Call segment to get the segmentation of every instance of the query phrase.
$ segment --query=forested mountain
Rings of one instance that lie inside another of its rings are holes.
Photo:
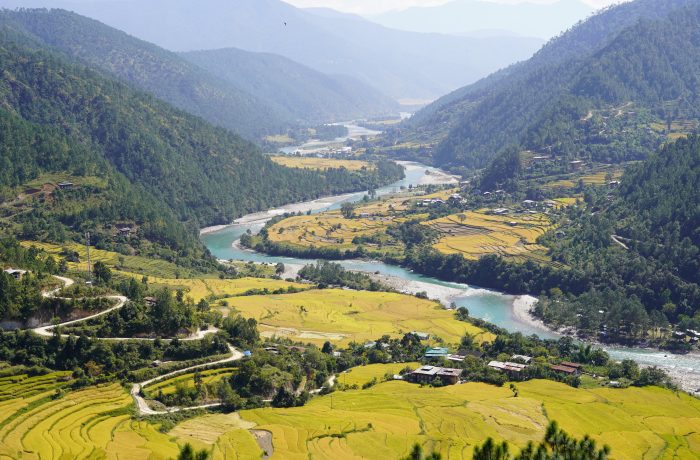
[[[265,53],[253,53],[233,48],[183,53],[182,57],[204,69],[213,75],[227,81],[250,94],[289,118],[314,123],[325,123],[333,121],[344,121],[359,118],[395,114],[399,112],[399,104],[354,77],[339,75],[329,76],[281,56]]]
[[[0,7],[44,7],[65,8],[93,18],[172,51],[187,51],[235,47],[249,51],[279,54],[324,73],[350,75],[396,99],[433,99],[512,63],[529,57],[543,42],[538,39],[524,39],[516,37],[490,38],[474,38],[404,32],[385,28],[356,16],[337,14],[331,16],[296,8],[280,0],[145,0],[106,0],[97,2],[86,0],[0,0]]]
[[[323,173],[281,167],[268,160],[254,145],[222,128],[216,128],[201,120],[83,66],[70,63],[58,55],[39,49],[33,39],[4,27],[0,36],[0,59],[3,75],[0,85],[0,111],[2,119],[0,188],[4,199],[10,199],[14,193],[24,194],[12,188],[30,182],[45,173],[60,173],[81,178],[98,178],[70,192],[56,192],[57,196],[80,194],[69,209],[61,208],[60,201],[43,198],[47,205],[57,204],[56,212],[66,219],[64,223],[72,227],[97,221],[115,224],[121,219],[136,221],[140,228],[159,227],[159,234],[167,234],[173,248],[178,247],[176,240],[194,241],[194,229],[209,224],[228,223],[236,216],[293,201],[314,198],[322,194],[376,187],[383,180],[396,180],[401,168],[380,164],[376,172],[368,174],[333,169]],[[180,222],[188,222],[192,231],[186,233]],[[54,219],[43,218],[42,226]]]
[[[552,41],[528,61],[508,68],[474,85],[459,90],[428,107],[402,128],[410,132],[394,132],[394,136],[440,142],[435,153],[436,164],[483,168],[499,151],[510,145],[561,157],[607,162],[643,158],[661,144],[675,123],[693,128],[697,115],[697,71],[700,61],[697,38],[698,22],[697,2],[689,0],[638,0],[607,9]],[[681,9],[690,5],[696,6],[686,12]],[[668,121],[672,126],[662,127]]]
[[[626,334],[643,336],[652,328],[664,327],[670,321],[684,329],[700,327],[700,160],[700,137],[690,136],[666,147],[657,154],[627,171],[619,188],[619,194],[612,202],[605,192],[587,196],[588,206],[582,209],[572,208],[569,213],[570,223],[561,229],[570,237],[554,239],[550,242],[554,259],[570,266],[583,277],[584,283],[560,286],[563,291],[580,295],[560,302],[546,302],[539,313],[551,323],[573,325],[589,333],[597,333],[602,323],[612,327],[624,326]]]
[[[0,25],[6,28],[10,27],[32,36],[39,44],[50,47],[68,56],[105,71],[184,110],[252,139],[265,135],[284,132],[294,121],[260,99],[224,80],[217,78],[173,53],[135,38],[91,19],[61,10],[33,10],[13,11],[0,11]]]

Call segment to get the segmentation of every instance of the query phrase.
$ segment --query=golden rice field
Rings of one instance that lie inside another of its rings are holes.
[[[286,135],[269,135],[265,137],[265,140],[269,142],[277,143],[282,144],[289,143],[293,143],[294,139],[290,137],[291,136],[284,134]]]
[[[182,422],[167,434],[176,438],[181,443],[188,442],[198,449],[205,449],[210,450],[213,459],[217,460],[256,459],[261,457],[262,452],[254,438],[248,430],[254,427],[254,423],[242,420],[237,412],[229,414],[211,414]]]
[[[352,368],[347,371],[342,373],[337,376],[337,382],[346,385],[357,385],[360,387],[364,384],[369,382],[373,379],[377,379],[377,381],[381,381],[386,374],[397,374],[406,367],[416,369],[422,365],[416,361],[411,363],[399,363],[377,364],[369,364]]]
[[[353,171],[359,171],[365,169],[373,169],[373,165],[365,161],[357,160],[338,159],[326,158],[320,158],[313,156],[295,156],[283,155],[281,156],[271,156],[270,159],[274,162],[283,166],[291,168],[322,170],[340,168],[344,168]]]
[[[546,215],[542,214],[511,216],[490,215],[483,211],[468,211],[462,213],[448,216],[423,223],[438,231],[443,235],[434,246],[439,251],[446,254],[462,254],[465,258],[473,260],[488,254],[498,254],[508,257],[519,259],[535,258],[539,260],[546,260],[544,253],[547,249],[536,243],[537,238],[552,228],[552,224]]]
[[[149,284],[157,286],[166,286],[173,289],[184,289],[187,296],[191,297],[195,302],[207,297],[212,296],[220,297],[225,296],[235,296],[240,295],[252,290],[262,290],[275,291],[281,289],[286,289],[292,287],[298,289],[307,289],[313,286],[306,284],[289,282],[281,280],[266,278],[253,278],[249,277],[234,279],[181,279],[149,277]],[[139,279],[140,275],[135,275],[128,273],[123,274],[138,277]]]
[[[256,428],[273,432],[274,459],[381,459],[398,458],[407,455],[414,442],[420,442],[428,450],[436,450],[449,459],[470,459],[473,447],[489,437],[510,442],[513,451],[531,441],[540,440],[549,420],[557,420],[566,431],[579,437],[589,433],[598,441],[612,446],[612,459],[669,458],[699,458],[700,401],[689,396],[658,388],[602,389],[584,390],[549,381],[538,380],[517,384],[521,396],[515,398],[507,386],[501,388],[479,383],[471,383],[435,389],[399,382],[382,383],[366,390],[339,392],[312,400],[304,407],[288,409],[258,409],[241,412],[242,419],[257,423]]]
[[[603,388],[577,389],[556,382],[541,380],[518,383],[519,397],[515,398],[507,386],[499,387],[478,383],[470,383],[435,389],[397,381],[378,384],[366,390],[342,391],[313,399],[304,407],[285,409],[267,408],[243,411],[238,414],[210,414],[183,421],[167,434],[159,432],[156,425],[131,419],[132,401],[126,390],[117,384],[97,386],[68,392],[58,398],[53,397],[68,375],[64,372],[32,377],[22,375],[0,378],[0,459],[87,459],[162,460],[177,457],[179,445],[189,442],[199,449],[207,449],[214,459],[260,459],[261,452],[250,429],[272,433],[273,459],[387,459],[404,457],[416,441],[427,449],[439,451],[445,459],[470,458],[473,447],[488,437],[509,441],[514,452],[531,440],[539,440],[549,420],[557,420],[564,430],[577,437],[590,434],[599,442],[612,446],[612,459],[700,458],[700,400],[657,387],[618,389]],[[393,365],[372,365],[354,369],[338,379],[348,378],[359,384],[393,371]]]
[[[491,341],[495,336],[470,324],[456,320],[453,312],[444,309],[439,303],[397,293],[328,289],[324,290],[312,290],[295,294],[235,297],[227,299],[229,307],[245,317],[256,319],[262,336],[282,336],[309,343],[322,344],[327,340],[340,344],[373,340],[386,334],[397,338],[411,331],[428,331],[449,343],[457,343],[465,333],[475,335],[478,341]]]
[[[174,393],[179,386],[189,389],[194,387],[195,372],[178,375],[166,380],[156,382],[144,388],[145,392],[150,395],[154,396],[160,393],[167,395]],[[226,368],[211,369],[200,371],[199,373],[202,379],[202,383],[206,385],[217,382],[231,375],[237,370],[231,366]]]
[[[390,225],[405,220],[389,217],[378,216],[362,217],[357,217],[350,219],[345,219],[338,210],[317,215],[307,215],[290,217],[279,222],[270,227],[268,231],[268,239],[274,243],[294,245],[305,247],[332,247],[341,250],[354,250],[358,246],[352,242],[355,237],[366,237],[384,233]],[[381,247],[377,244],[363,244],[364,247],[389,252],[400,252],[403,246],[387,236]],[[359,216],[363,211],[358,210],[354,215]]]
[[[80,458],[109,459],[167,459],[177,456],[178,446],[166,435],[158,432],[154,426],[143,422],[132,421],[129,410],[132,400],[126,391],[118,384],[99,386],[69,392],[54,400],[55,390],[61,386],[60,381],[66,373],[55,373],[43,377],[54,380],[55,385],[47,385],[38,393],[24,393],[24,385],[30,385],[31,378],[16,383],[12,398],[2,402],[0,414],[0,459],[76,459]]]
[[[122,257],[124,262],[121,268],[126,271],[136,273],[140,276],[146,275],[151,276],[160,276],[166,278],[175,278],[176,272],[183,272],[182,275],[187,276],[183,269],[172,263],[163,260],[145,257],[122,255],[115,252],[102,250],[91,248],[90,255],[92,262],[101,261],[110,267],[114,267],[121,264],[120,257]],[[67,266],[71,269],[86,271],[87,267],[87,252],[85,246],[71,242],[65,243],[61,245],[48,243],[28,241],[23,241],[21,246],[28,247],[34,246],[45,251],[50,254],[57,256],[65,249],[79,253],[80,263],[69,262]]]
[[[623,171],[619,170],[615,170],[613,171],[601,171],[575,178],[569,179],[563,179],[547,183],[543,187],[550,188],[572,188],[576,186],[579,180],[583,182],[586,185],[606,185],[608,181],[607,177],[609,172],[613,175],[611,180],[618,180],[623,176]]]

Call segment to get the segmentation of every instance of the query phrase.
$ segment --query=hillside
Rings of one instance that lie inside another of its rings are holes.
[[[69,58],[99,69],[184,110],[201,117],[214,124],[253,139],[269,134],[285,132],[286,128],[294,123],[293,119],[245,90],[211,75],[173,53],[146,42],[137,39],[94,20],[61,10],[35,10],[13,11],[0,11],[0,25],[18,30],[31,36],[39,44],[62,53]]]
[[[281,56],[265,53],[253,53],[233,48],[182,53],[182,57],[207,71],[211,74],[228,82],[252,95],[291,119],[317,123],[345,121],[358,118],[396,114],[399,110],[398,104],[375,89],[352,77],[339,75],[329,76]]]
[[[700,138],[695,136],[671,144],[645,162],[630,169],[623,178],[617,195],[613,201],[604,193],[592,194],[587,200],[595,215],[591,217],[590,212],[573,210],[569,214],[570,222],[561,229],[570,237],[550,240],[553,258],[578,270],[586,283],[565,283],[560,286],[564,292],[578,295],[558,302],[546,302],[537,313],[552,324],[573,326],[590,335],[600,334],[603,323],[608,327],[606,335],[628,337],[646,336],[649,331],[675,323],[680,331],[700,327],[697,317],[700,287],[700,197],[697,192],[700,186]],[[666,344],[670,347],[681,347],[686,344]]]
[[[0,0],[0,7],[62,7],[93,18],[172,51],[189,51],[235,47],[249,51],[275,53],[327,74],[342,74],[354,77],[395,99],[433,99],[512,63],[527,58],[542,44],[541,40],[512,37],[483,39],[432,34],[423,34],[391,30],[352,15],[335,14],[330,17],[294,7],[280,0],[203,0],[194,4],[187,0],[111,0],[96,2],[84,0]]]
[[[55,200],[37,202],[51,205],[48,210],[31,210],[21,216],[25,233],[34,225],[51,226],[57,221],[75,230],[96,225],[117,225],[123,218],[145,230],[156,226],[158,235],[175,249],[183,247],[178,241],[187,241],[193,245],[195,230],[204,225],[226,223],[243,214],[294,201],[300,201],[337,192],[366,189],[400,177],[400,167],[382,164],[370,173],[355,173],[333,168],[323,172],[284,168],[263,157],[255,146],[226,130],[214,127],[199,119],[82,66],[69,63],[59,56],[37,48],[32,39],[5,28],[0,36],[0,55],[4,75],[0,89],[0,104],[6,132],[2,139],[1,175],[2,199],[25,195],[20,186],[39,192],[47,183],[55,186],[65,178],[78,185],[74,202],[62,210]],[[52,233],[60,242],[60,229],[48,229],[50,240]],[[178,221],[187,222],[190,232],[185,231]],[[43,174],[60,174],[44,181]]]
[[[435,160],[437,164],[477,168],[485,166],[499,151],[510,145],[519,145],[524,149],[565,158],[609,162],[643,158],[661,144],[675,127],[693,125],[692,119],[697,116],[691,102],[696,96],[697,85],[693,85],[699,54],[693,39],[697,29],[697,8],[689,16],[684,13],[672,14],[674,10],[696,3],[686,0],[639,0],[605,10],[551,42],[531,59],[500,72],[472,86],[459,90],[428,107],[393,135],[423,142],[437,142]],[[673,129],[664,129],[663,124],[670,119]]]

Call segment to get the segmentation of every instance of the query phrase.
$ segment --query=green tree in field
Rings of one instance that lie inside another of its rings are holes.
[[[516,456],[510,456],[508,446],[505,442],[497,444],[492,438],[488,438],[483,445],[475,447],[473,455],[473,460],[558,460],[562,459],[583,460],[606,460],[610,452],[610,448],[606,445],[598,449],[595,442],[587,434],[580,440],[571,437],[565,432],[559,428],[557,423],[553,421],[548,427],[543,440],[537,446],[531,442]]]
[[[420,444],[416,443],[408,456],[402,460],[439,460],[442,458],[441,454],[437,452],[433,452],[426,457],[424,453],[423,448]]]
[[[108,266],[101,261],[97,261],[94,265],[93,269],[95,278],[98,283],[102,284],[106,284],[110,282],[112,275],[111,271]]]
[[[191,444],[188,443],[180,448],[180,452],[176,460],[205,460],[209,459],[209,453],[205,450],[195,451]]]
[[[341,214],[347,219],[349,219],[353,217],[355,207],[353,203],[346,202],[341,205]]]
[[[509,460],[510,458],[508,446],[505,442],[497,445],[492,438],[488,438],[482,446],[476,446],[473,453],[473,460]]]

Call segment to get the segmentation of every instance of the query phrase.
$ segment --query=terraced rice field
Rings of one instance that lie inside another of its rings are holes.
[[[66,373],[53,373],[43,377],[45,386],[37,393],[36,378],[27,378],[14,384],[12,398],[1,402],[3,409],[0,413],[0,459],[65,459],[93,458],[128,459],[167,459],[177,455],[178,447],[165,435],[157,431],[152,425],[131,421],[129,409],[133,401],[124,389],[117,384],[93,387],[67,393],[60,397],[55,397],[55,390],[62,386],[61,379],[66,378]],[[6,384],[2,386],[5,392],[10,390]]]
[[[136,256],[127,256],[114,252],[91,248],[90,253],[92,263],[100,261],[113,268],[120,265],[120,256],[125,260],[121,269],[140,275],[159,276],[166,278],[175,278],[177,272],[183,272],[183,269],[167,261],[151,258]],[[20,243],[25,247],[29,247],[34,246],[45,251],[50,254],[59,255],[64,249],[78,253],[80,261],[79,263],[68,262],[68,268],[83,271],[87,270],[87,253],[85,246],[74,243],[66,243],[62,245],[38,242],[25,241]],[[185,277],[188,273],[180,273]]]
[[[345,219],[338,210],[317,215],[308,215],[291,217],[275,224],[268,231],[270,241],[277,243],[306,247],[332,247],[341,250],[355,250],[358,245],[352,242],[355,237],[366,237],[383,234],[389,226],[405,219],[382,216],[358,217],[350,219]],[[364,247],[391,252],[400,252],[403,246],[385,235],[383,245],[363,243]],[[358,210],[354,215],[358,216],[364,211]]]
[[[185,421],[174,428],[167,434],[177,438],[179,443],[188,442],[198,449],[206,449],[211,451],[213,460],[249,459],[260,458],[262,453],[252,434],[248,430],[254,427],[254,423],[242,420],[237,412],[230,414],[212,414]]]
[[[473,447],[489,436],[510,442],[513,452],[531,440],[539,440],[549,420],[557,420],[566,431],[578,437],[590,433],[597,441],[612,446],[612,459],[700,458],[700,400],[657,387],[618,389],[603,388],[577,389],[556,382],[540,380],[518,383],[519,397],[515,398],[507,386],[499,387],[478,383],[470,383],[435,389],[396,381],[378,384],[367,390],[342,391],[313,399],[304,407],[285,409],[268,408],[242,411],[238,414],[210,414],[184,421],[166,434],[159,432],[156,425],[130,419],[132,400],[124,389],[115,383],[68,392],[55,398],[55,390],[65,384],[66,372],[39,376],[20,375],[0,378],[0,459],[87,459],[162,460],[177,457],[179,445],[190,442],[197,448],[207,449],[214,459],[258,459],[262,453],[249,429],[272,433],[273,459],[386,459],[406,456],[415,441],[442,453],[443,458],[470,458]],[[359,384],[390,369],[390,365],[373,365],[354,369],[346,375]]]
[[[159,393],[166,394],[173,394],[179,386],[189,389],[194,387],[194,382],[195,372],[179,375],[167,380],[159,381],[149,386],[144,389],[147,394],[155,396]],[[229,376],[236,371],[236,368],[229,367],[225,368],[204,370],[199,373],[202,379],[202,383],[206,385],[212,383],[217,382]]]
[[[439,303],[396,293],[360,291],[351,291],[339,289],[313,290],[295,294],[236,297],[227,299],[230,308],[247,317],[256,319],[263,336],[284,336],[301,341],[319,345],[328,340],[340,344],[346,344],[353,341],[362,342],[375,339],[385,334],[398,337],[412,331],[428,331],[450,343],[457,343],[465,333],[475,335],[479,341],[493,340],[493,335],[467,323],[455,320],[453,312],[445,310]]]
[[[605,389],[583,390],[550,381],[532,381],[517,384],[521,395],[515,399],[507,386],[502,388],[476,383],[471,383],[435,389],[425,388],[403,382],[386,382],[368,389],[334,393],[332,397],[328,396],[313,399],[306,407],[289,409],[260,409],[241,412],[242,419],[257,423],[257,428],[273,432],[274,459],[346,459],[357,458],[380,459],[397,458],[407,455],[414,442],[420,442],[429,450],[434,449],[442,453],[443,458],[470,458],[473,447],[489,436],[510,442],[514,451],[528,442],[540,439],[549,420],[557,420],[566,431],[580,437],[588,433],[600,442],[611,446],[613,459],[666,458],[698,458],[698,424],[700,420],[700,401],[688,396],[657,388]]]
[[[546,261],[546,248],[536,243],[537,238],[552,228],[552,224],[545,214],[536,214],[520,216],[504,216],[490,215],[483,211],[475,212],[468,211],[423,223],[433,228],[443,235],[434,246],[439,251],[446,254],[462,254],[465,258],[474,260],[484,255],[491,254],[498,254],[511,258],[524,260],[531,259]]]
[[[408,367],[414,370],[422,365],[417,362],[411,363],[399,363],[377,364],[370,364],[363,366],[354,367],[347,371],[342,373],[337,376],[337,382],[347,385],[357,385],[360,387],[364,384],[369,382],[373,379],[382,380],[386,374],[399,374],[401,370]]]
[[[165,286],[175,289],[184,289],[187,295],[197,302],[202,299],[211,296],[219,297],[226,296],[234,296],[241,295],[252,290],[262,290],[266,289],[271,292],[281,289],[286,289],[292,287],[298,289],[309,289],[312,285],[297,283],[292,283],[281,280],[262,278],[243,278],[222,280],[217,278],[215,279],[186,279],[164,278],[149,277],[149,284],[159,286]],[[138,275],[132,275],[138,278]]]
[[[601,171],[579,177],[574,177],[570,179],[562,179],[555,181],[549,182],[544,185],[545,188],[575,188],[580,179],[585,185],[595,185],[599,186],[608,184],[608,173],[612,173],[612,180],[619,180],[623,174],[623,170],[609,170],[607,171]]]
[[[295,156],[273,156],[269,158],[274,162],[283,166],[291,168],[322,170],[337,168],[344,168],[353,171],[359,171],[365,169],[374,169],[373,165],[367,162],[359,160],[334,159],[328,158],[320,158],[312,156],[305,156],[301,157]]]

